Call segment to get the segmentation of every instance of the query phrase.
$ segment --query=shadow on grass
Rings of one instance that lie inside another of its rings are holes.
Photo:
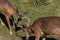
[[[15,29],[16,33],[18,30],[21,30],[21,27],[16,27],[16,31]]]
[[[1,20],[0,21],[2,20],[2,21],[9,30],[8,24],[6,20],[5,14],[4,16],[1,12],[0,15]],[[13,27],[13,23],[14,19],[9,18],[10,22],[10,26],[11,24]],[[21,29],[19,26],[18,28],[16,24],[15,23],[16,31],[17,31]]]
[[[35,36],[31,36],[30,35],[29,40],[35,40]],[[58,39],[52,38],[46,38],[46,40],[56,40]],[[24,37],[21,38],[24,40],[26,40],[26,38]],[[42,40],[42,37],[39,39]]]
[[[6,26],[8,29],[8,25],[5,17],[1,12],[0,15],[1,20],[0,21],[2,20],[3,22]]]

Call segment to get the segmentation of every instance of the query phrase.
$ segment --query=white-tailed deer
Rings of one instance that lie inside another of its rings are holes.
[[[46,37],[46,35],[55,35],[60,36],[60,17],[47,17],[43,18],[39,18],[35,20],[33,24],[26,28],[24,27],[22,28],[24,31],[26,35],[26,40],[30,39],[28,38],[30,33],[34,33],[36,36],[35,40],[39,40],[41,36]]]
[[[21,20],[23,15],[27,13],[26,11],[24,14],[20,15],[17,8],[16,8],[7,0],[0,0],[0,14],[1,12],[4,16],[5,15],[8,25],[10,32],[11,36],[13,34],[12,30],[10,26],[9,16],[10,17],[13,19],[12,17],[15,17],[17,22],[16,21],[16,25],[20,19]],[[14,24],[14,20],[13,23],[13,27],[15,27]]]

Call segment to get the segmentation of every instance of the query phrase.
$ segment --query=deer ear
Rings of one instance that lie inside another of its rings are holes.
[[[16,13],[19,13],[19,11],[17,7],[16,9]]]

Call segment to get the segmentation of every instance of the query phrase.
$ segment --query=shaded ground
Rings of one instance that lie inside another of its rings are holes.
[[[34,36],[30,36],[29,39],[30,40],[35,40],[35,37]],[[52,38],[46,38],[46,40],[56,40],[58,39]],[[23,40],[25,40],[25,37],[22,37]],[[42,36],[41,39],[39,40],[42,40]]]

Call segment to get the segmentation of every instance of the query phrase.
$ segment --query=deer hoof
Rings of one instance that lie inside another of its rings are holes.
[[[11,33],[10,31],[10,35],[13,35],[12,31]]]

